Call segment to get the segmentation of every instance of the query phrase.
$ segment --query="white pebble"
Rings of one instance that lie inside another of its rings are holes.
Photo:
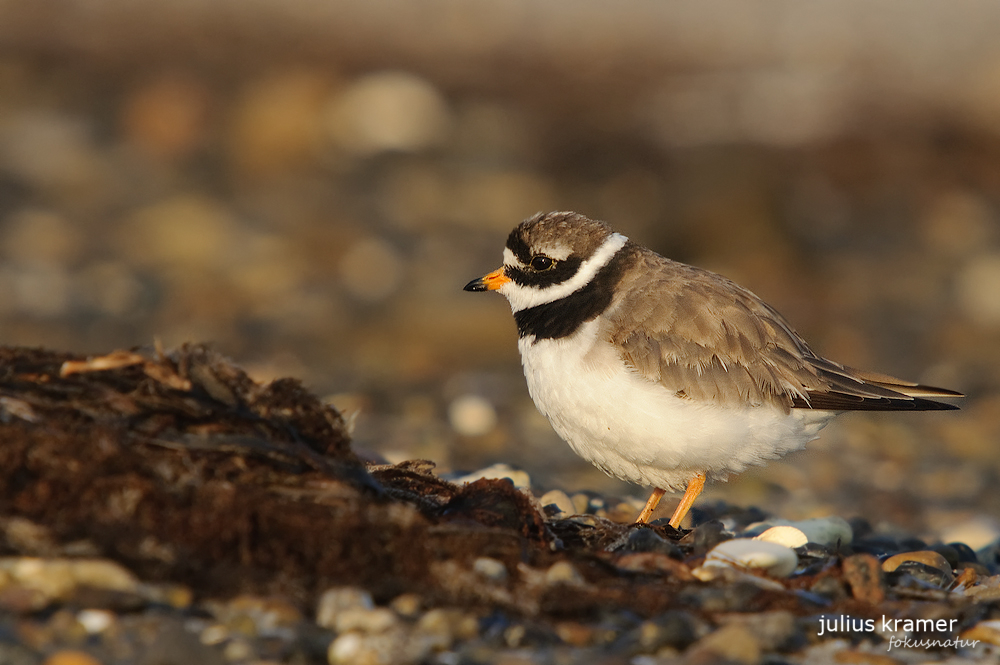
[[[328,660],[331,664],[348,663],[356,662],[357,657],[361,651],[363,644],[363,640],[362,636],[356,633],[348,633],[339,636],[331,643],[328,652]]]
[[[506,478],[510,479],[517,488],[524,489],[530,487],[530,477],[528,473],[524,471],[516,469],[507,464],[499,463],[454,479],[456,484],[469,483],[482,479],[499,479]]]
[[[582,576],[571,563],[565,561],[561,561],[552,565],[545,573],[545,581],[549,586],[556,585],[581,586],[585,584],[585,580]]]
[[[477,395],[467,394],[457,398],[450,403],[448,409],[448,415],[449,421],[455,431],[464,436],[483,436],[493,430],[497,423],[497,413],[492,404],[486,399]]]
[[[843,545],[851,543],[853,539],[853,531],[849,523],[839,516],[824,517],[798,521],[778,520],[770,520],[752,525],[746,530],[745,535],[751,537],[760,535],[772,527],[793,527],[803,533],[809,542],[820,544],[826,546],[835,546],[838,542]]]
[[[488,557],[478,557],[473,564],[473,569],[476,573],[485,578],[493,581],[500,582],[506,581],[508,574],[507,568],[501,561]]]
[[[101,633],[108,629],[113,623],[115,619],[115,615],[109,611],[93,609],[86,609],[81,611],[77,615],[77,620],[84,628],[88,634],[94,634]]]
[[[317,605],[316,620],[317,624],[326,628],[333,628],[340,613],[350,610],[359,609],[370,610],[375,607],[371,594],[365,590],[355,587],[335,587],[328,590],[322,594]]]
[[[785,577],[791,574],[798,564],[798,557],[793,549],[777,543],[746,538],[739,538],[721,542],[707,554],[703,567],[726,567],[756,569],[775,577]]]
[[[386,151],[414,152],[430,148],[444,141],[450,130],[452,119],[446,101],[434,86],[423,78],[401,71],[385,71],[362,77],[331,103],[328,118],[330,134],[341,146],[358,155],[371,155]]]
[[[770,542],[793,548],[801,547],[808,542],[807,536],[798,528],[791,526],[773,526],[754,538],[756,540]]]
[[[559,510],[561,515],[571,515],[577,513],[572,499],[563,490],[551,490],[543,495],[539,500],[540,504],[544,507],[554,504]]]

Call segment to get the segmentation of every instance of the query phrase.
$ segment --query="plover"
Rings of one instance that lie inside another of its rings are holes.
[[[654,488],[637,521],[646,523],[666,490],[685,492],[668,523],[677,529],[708,479],[721,479],[805,446],[839,412],[856,410],[941,410],[958,408],[933,398],[962,397],[961,393],[849,368],[817,355],[777,311],[748,290],[713,272],[670,260],[629,240],[606,224],[570,211],[535,215],[518,225],[509,235],[500,268],[464,286],[467,291],[498,291],[509,300],[518,329],[518,345],[529,392],[538,409],[576,453],[615,478]]]

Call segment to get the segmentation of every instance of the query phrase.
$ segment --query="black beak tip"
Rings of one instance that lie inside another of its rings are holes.
[[[476,278],[464,286],[463,291],[478,292],[486,291],[487,287],[481,278]]]

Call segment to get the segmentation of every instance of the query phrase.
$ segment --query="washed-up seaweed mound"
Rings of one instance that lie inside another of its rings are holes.
[[[310,603],[316,592],[334,584],[361,584],[383,599],[410,590],[452,602],[481,602],[478,584],[467,584],[442,569],[443,562],[470,562],[478,556],[495,557],[515,571],[518,564],[545,565],[573,553],[553,553],[555,538],[533,500],[506,481],[484,479],[461,487],[435,477],[432,463],[414,462],[366,469],[351,450],[343,418],[290,378],[259,385],[226,359],[203,346],[187,346],[169,354],[122,351],[91,359],[36,349],[0,348],[0,516],[27,519],[47,530],[42,541],[5,537],[2,554],[68,554],[83,552],[120,561],[143,578],[187,584],[203,595],[276,592]],[[506,604],[515,608],[519,601],[511,594]]]

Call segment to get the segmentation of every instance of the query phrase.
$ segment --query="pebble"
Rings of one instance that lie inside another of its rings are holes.
[[[478,437],[486,435],[496,427],[498,419],[496,409],[490,401],[482,396],[471,394],[458,396],[448,405],[448,419],[454,430],[463,436]]]
[[[954,576],[951,571],[932,566],[915,561],[905,561],[899,565],[893,573],[889,573],[888,578],[891,585],[899,587],[919,587],[924,584],[934,588],[948,588],[954,580]]]
[[[964,640],[978,640],[984,643],[996,646],[1000,646],[1000,620],[993,619],[982,621],[960,635],[960,638]]]
[[[668,555],[681,560],[683,556],[679,547],[673,543],[666,540],[658,535],[655,530],[648,528],[637,528],[630,531],[620,550],[628,552],[656,552]]]
[[[377,607],[372,609],[358,608],[353,608],[341,611],[336,615],[333,626],[334,630],[339,633],[345,633],[353,631],[370,634],[384,633],[398,626],[399,620],[395,612],[390,609]]]
[[[922,550],[924,551],[906,552],[894,555],[882,562],[882,567],[883,571],[888,573],[897,570],[904,562],[916,562],[946,571],[950,573],[952,569],[946,558],[940,553],[930,550]]]
[[[519,489],[525,489],[529,488],[531,483],[529,474],[522,470],[516,469],[505,463],[498,463],[493,465],[452,479],[452,482],[459,484],[471,483],[481,479],[508,479],[512,481],[515,487]]]
[[[506,567],[501,561],[488,557],[479,557],[473,563],[473,570],[478,574],[485,578],[494,582],[505,582],[508,577],[508,572]]]
[[[724,541],[715,546],[706,556],[702,568],[719,567],[729,567],[759,570],[774,577],[786,577],[794,571],[798,563],[798,557],[794,550],[786,546],[775,543],[745,538]]]
[[[564,491],[558,489],[547,492],[540,497],[539,502],[544,508],[555,506],[558,511],[553,517],[567,517],[576,513],[576,509],[572,500]]]
[[[806,542],[816,543],[828,546],[845,545],[850,544],[853,539],[853,531],[851,525],[843,518],[836,516],[824,517],[798,521],[778,520],[769,520],[749,526],[743,536],[759,536],[776,527],[790,527],[796,530],[806,538]],[[775,533],[786,534],[778,537],[789,539],[793,538],[793,532],[783,530]],[[801,546],[804,542],[797,545],[787,545],[791,547]]]
[[[731,538],[732,534],[726,531],[721,521],[710,521],[699,525],[682,539],[681,543],[690,543],[692,547],[691,556],[697,557],[704,556],[712,549],[722,542]],[[658,524],[658,520],[653,522]]]
[[[939,531],[942,542],[948,543],[957,542],[963,544],[974,551],[984,548],[1000,540],[1000,521],[991,517],[980,515],[963,521],[947,525]]]
[[[734,614],[721,617],[723,623],[735,623],[743,626],[753,634],[763,650],[780,651],[795,638],[797,626],[795,615],[788,611],[778,610],[774,611]]]
[[[316,614],[316,621],[318,625],[327,628],[334,628],[337,616],[342,612],[359,609],[368,610],[374,609],[375,605],[370,593],[363,589],[356,587],[337,587],[329,589],[322,594],[318,602]]]
[[[113,561],[101,559],[74,559],[22,557],[0,558],[0,572],[11,581],[26,589],[38,591],[49,601],[59,601],[67,599],[81,586],[110,591],[136,593],[139,589],[139,582],[131,572]]]
[[[425,79],[403,71],[384,71],[363,76],[330,102],[327,123],[330,136],[342,147],[359,156],[368,156],[387,151],[415,152],[433,147],[444,141],[450,131],[452,120],[449,108],[437,88]]]
[[[422,610],[423,602],[419,595],[412,593],[405,593],[398,596],[391,601],[390,606],[396,613],[405,618],[416,618]]]
[[[585,585],[585,581],[583,577],[571,563],[565,561],[561,561],[554,564],[548,568],[545,574],[545,583],[550,586],[562,585],[571,586],[581,586]]]
[[[978,584],[965,590],[965,595],[971,598],[976,602],[991,602],[1000,600],[1000,575],[978,579]]]
[[[685,653],[685,661],[694,663],[703,662],[716,662],[739,663],[745,665],[755,665],[761,661],[762,649],[760,642],[755,634],[745,625],[738,623],[732,623],[723,626],[705,636],[692,645]]]
[[[582,492],[579,492],[572,495],[571,500],[574,508],[572,513],[579,515],[587,514],[593,512],[591,503],[592,497],[586,493]]]
[[[697,637],[697,627],[695,619],[688,613],[675,610],[671,610],[645,621],[635,630],[634,639],[638,651],[645,653],[655,653],[666,647],[677,649],[684,649],[694,642]]]
[[[89,634],[98,634],[104,632],[114,624],[117,618],[114,613],[106,610],[86,609],[79,612],[76,617],[78,621]]]
[[[754,537],[755,540],[777,543],[793,549],[804,546],[808,541],[808,537],[798,528],[791,526],[775,526],[769,528],[759,535]]]
[[[85,652],[73,650],[64,650],[51,654],[43,663],[43,665],[102,665],[101,662]]]
[[[877,558],[871,554],[861,553],[846,557],[841,564],[843,576],[849,587],[853,597],[857,600],[874,605],[882,603],[885,598],[885,590],[883,570]]]

